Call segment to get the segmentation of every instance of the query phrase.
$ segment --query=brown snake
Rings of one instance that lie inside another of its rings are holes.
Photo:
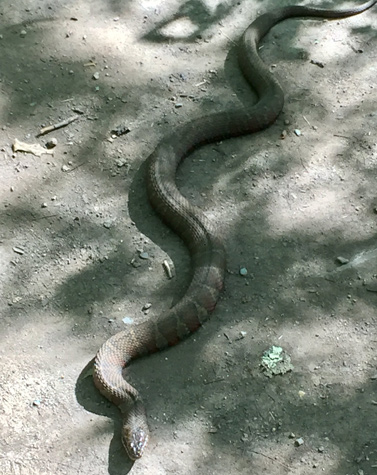
[[[182,196],[175,185],[175,176],[178,165],[192,150],[200,145],[222,139],[256,132],[264,129],[274,122],[283,108],[284,98],[283,90],[258,55],[258,43],[276,23],[291,17],[318,17],[338,19],[361,13],[376,4],[377,0],[371,0],[359,6],[344,10],[331,10],[300,6],[290,6],[279,8],[258,17],[245,31],[239,46],[239,61],[243,74],[258,95],[258,102],[249,109],[241,108],[234,112],[222,112],[199,118],[177,127],[172,134],[163,139],[148,159],[147,172],[147,189],[150,202],[160,216],[185,242],[190,252],[192,263],[192,280],[183,298],[173,307],[158,317],[116,334],[107,340],[96,355],[94,369],[94,383],[101,393],[119,407],[123,418],[122,441],[129,457],[133,460],[140,458],[148,441],[149,433],[144,406],[138,391],[125,381],[122,374],[124,368],[133,359],[174,345],[195,331],[208,317],[215,307],[223,286],[225,263],[225,250],[216,229],[199,209]]]

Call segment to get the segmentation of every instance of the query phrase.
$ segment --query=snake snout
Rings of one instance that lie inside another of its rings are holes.
[[[147,432],[143,429],[139,427],[131,429],[130,427],[124,427],[122,438],[122,442],[127,454],[131,460],[136,460],[140,458],[143,454],[145,448],[147,444],[149,436]]]

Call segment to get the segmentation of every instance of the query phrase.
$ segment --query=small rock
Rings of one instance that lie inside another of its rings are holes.
[[[33,402],[33,406],[37,406],[36,407],[40,406],[41,402],[39,399],[35,399]]]
[[[115,162],[118,168],[120,168],[126,165],[127,163],[127,159],[123,158],[119,158],[121,159],[117,159]]]
[[[120,136],[128,133],[132,130],[126,125],[122,124],[115,127],[115,128],[111,130],[112,131],[110,132],[119,137]]]
[[[294,439],[296,437],[294,433],[290,433],[289,436],[290,439]]]
[[[152,305],[151,303],[147,303],[143,306],[142,310],[144,311],[150,309]]]
[[[144,252],[144,251],[140,253],[139,256],[142,259],[149,259],[149,255],[148,252]]]
[[[301,438],[297,438],[295,441],[295,446],[297,446],[298,447],[303,445],[304,443],[304,442],[303,438],[299,437]]]
[[[244,338],[246,338],[244,337],[248,334],[247,333],[246,331],[240,331],[238,337],[237,336],[236,340],[240,340]]]
[[[338,256],[336,259],[336,261],[342,265],[344,265],[348,263],[349,263],[349,259],[345,258],[341,256]]]
[[[294,132],[296,136],[301,136],[301,131],[298,129],[294,129]]]
[[[56,138],[51,138],[46,144],[46,148],[48,149],[52,149],[52,148],[56,147],[56,146],[58,142]]]
[[[290,120],[289,119],[285,119],[284,122],[285,125],[290,125]]]
[[[166,260],[164,260],[162,265],[169,279],[170,279],[174,276],[173,275],[169,262]]]
[[[239,271],[240,275],[242,276],[246,276],[248,273],[247,269],[245,267],[241,267]]]
[[[134,322],[132,318],[128,317],[125,317],[122,319],[123,323],[128,324],[132,324]]]
[[[70,168],[66,165],[62,165],[61,170],[64,172],[66,172],[70,170]]]
[[[47,208],[47,203],[42,203],[41,208]]]
[[[25,30],[21,30],[20,33],[20,37],[23,38],[27,35],[27,31]]]
[[[106,229],[110,229],[111,227],[111,222],[109,221],[105,221],[103,224],[103,225]]]
[[[95,72],[92,77],[94,80],[98,80],[100,76],[99,72]]]
[[[310,60],[311,64],[313,64],[321,68],[324,68],[324,63],[320,61],[316,60],[311,60],[311,62]]]
[[[324,452],[324,448],[325,447],[322,446],[318,447],[318,451],[319,453],[323,453]]]
[[[18,247],[13,247],[13,251],[18,254],[22,255],[24,254],[24,250],[22,248]]]

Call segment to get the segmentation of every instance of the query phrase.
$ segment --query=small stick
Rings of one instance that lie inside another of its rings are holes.
[[[351,137],[350,137],[338,134],[333,134],[333,136],[342,138],[350,140],[348,139],[351,139]]]
[[[304,115],[303,117],[304,119],[311,128],[311,124],[310,123]]]
[[[34,221],[43,220],[41,219],[46,219],[58,216],[58,214],[56,214],[52,215],[42,216],[38,218],[34,218]]]
[[[225,38],[229,40],[233,45],[237,45],[237,43],[231,38],[223,32],[222,31],[222,35],[226,37]]]
[[[87,163],[87,160],[83,162],[72,168],[66,171],[68,172],[65,173],[69,173],[75,170],[80,167],[86,163]]]
[[[271,460],[271,461],[276,462],[289,470],[290,470],[290,467],[284,463],[270,456],[258,451],[252,450],[251,451],[251,452],[264,457]]]
[[[50,132],[68,125],[73,122],[79,118],[78,114],[77,116],[73,116],[65,120],[53,125],[47,126],[42,128],[37,136],[40,136]]]
[[[208,82],[205,78],[202,82],[195,84],[195,87],[198,87],[203,85],[207,83]]]

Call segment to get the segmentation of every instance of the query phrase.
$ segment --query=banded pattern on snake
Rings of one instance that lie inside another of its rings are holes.
[[[148,160],[146,183],[150,202],[158,214],[184,241],[190,252],[192,264],[192,280],[183,298],[171,309],[153,321],[146,322],[116,334],[107,340],[97,353],[94,366],[94,383],[101,393],[119,407],[123,418],[122,441],[129,457],[133,460],[140,458],[148,441],[149,433],[144,406],[138,391],[123,378],[123,368],[136,358],[174,345],[195,331],[208,317],[215,307],[223,286],[225,265],[225,251],[215,226],[207,219],[203,212],[182,196],[175,184],[175,174],[180,163],[194,148],[217,140],[261,131],[275,121],[283,108],[284,96],[282,89],[258,55],[258,44],[273,26],[282,20],[293,17],[317,17],[339,19],[361,13],[376,4],[377,0],[371,0],[361,5],[343,10],[332,10],[301,6],[290,6],[279,8],[258,17],[245,31],[239,46],[239,64],[244,75],[258,95],[258,102],[249,109],[241,108],[235,112],[222,112],[196,119],[176,128],[171,134],[162,140]]]

